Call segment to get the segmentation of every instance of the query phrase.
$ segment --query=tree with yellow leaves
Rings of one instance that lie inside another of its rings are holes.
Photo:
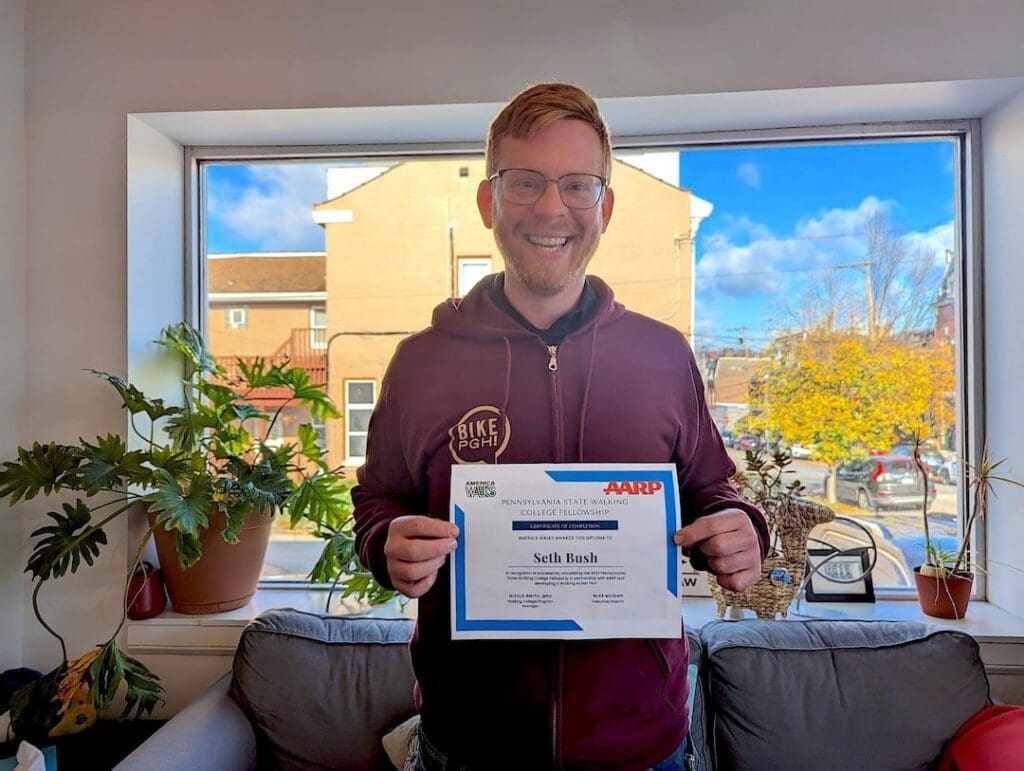
[[[778,436],[788,443],[812,447],[812,458],[835,467],[843,462],[866,457],[871,448],[890,448],[901,436],[916,435],[937,436],[954,424],[952,396],[954,391],[953,356],[947,341],[935,341],[924,345],[910,337],[870,337],[851,331],[802,333],[796,338],[781,338],[774,343],[751,388],[750,401],[751,413],[745,420],[748,430]],[[830,484],[829,500],[835,500]]]

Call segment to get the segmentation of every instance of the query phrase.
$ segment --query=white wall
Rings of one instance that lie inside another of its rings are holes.
[[[10,457],[24,438],[25,362],[24,312],[25,268],[25,0],[0,0],[0,457]],[[0,671],[20,664],[22,645],[22,553],[22,521],[17,511],[9,511],[5,504],[0,510],[0,659]]]
[[[1021,312],[1021,294],[1024,290],[1024,234],[1021,227],[1021,213],[1024,208],[1024,97],[1024,92],[983,118],[982,146],[984,177],[985,298],[987,423],[991,455],[995,458],[1008,457],[1006,465],[999,469],[1024,482],[1024,346],[1024,316]],[[997,487],[998,497],[992,500],[988,525],[989,597],[992,602],[1020,616],[1024,613],[1024,490],[1006,485]]]
[[[524,0],[514,3],[480,3],[475,0],[382,0],[372,3],[283,3],[278,0],[181,0],[171,3],[109,1],[35,0],[28,5],[26,49],[27,223],[26,296],[33,299],[24,316],[29,391],[25,413],[28,438],[66,440],[122,429],[124,418],[114,399],[83,367],[126,371],[126,114],[153,111],[500,102],[531,81],[553,78],[574,80],[602,97],[655,95],[1024,76],[1018,33],[1024,26],[1024,5],[1017,0],[945,1],[937,8],[934,0],[862,0],[690,3],[673,0]],[[116,529],[101,564],[48,598],[75,655],[104,637],[118,618],[116,593],[125,561],[125,532]],[[54,646],[26,611],[23,650],[27,664],[53,666]],[[3,416],[18,414],[19,387],[3,380]],[[22,507],[26,532],[37,524],[42,506]],[[0,219],[0,233],[18,232]],[[4,91],[0,106],[18,101]]]

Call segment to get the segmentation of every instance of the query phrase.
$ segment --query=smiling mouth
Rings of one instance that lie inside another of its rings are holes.
[[[527,240],[534,246],[544,251],[557,252],[567,244],[571,237],[567,236],[555,237],[531,236],[526,236]]]

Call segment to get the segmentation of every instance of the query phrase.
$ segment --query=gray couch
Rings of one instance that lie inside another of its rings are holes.
[[[976,641],[964,633],[900,621],[714,621],[689,637],[692,663],[699,668],[690,730],[700,769],[883,770],[931,768],[959,725],[991,700]],[[260,768],[303,769],[390,769],[379,738],[413,714],[412,675],[407,646],[413,628],[410,620],[320,616],[292,610],[272,610],[244,629],[232,672],[154,734],[117,768],[138,771],[177,769],[224,771]]]

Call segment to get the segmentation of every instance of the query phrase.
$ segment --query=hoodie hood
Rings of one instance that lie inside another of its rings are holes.
[[[492,288],[504,274],[494,274],[478,282],[464,298],[452,298],[438,305],[433,311],[431,327],[457,337],[480,340],[525,337],[535,337],[534,333],[524,327],[495,303],[491,295]],[[625,312],[623,305],[615,301],[613,292],[607,284],[595,276],[588,276],[586,280],[598,292],[595,307],[590,316],[574,334],[604,325],[622,316]]]

